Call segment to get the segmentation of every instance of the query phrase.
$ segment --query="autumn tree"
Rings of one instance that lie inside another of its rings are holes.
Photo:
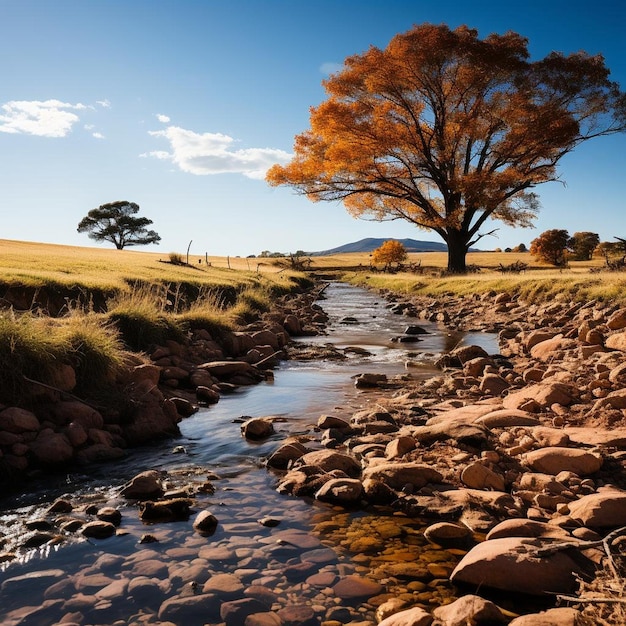
[[[481,41],[476,30],[463,26],[453,30],[445,25],[423,24],[393,38],[385,49],[375,47],[346,59],[343,69],[323,82],[328,98],[310,111],[310,129],[295,137],[294,156],[286,166],[275,165],[266,173],[269,185],[287,185],[312,200],[342,201],[352,216],[380,221],[403,219],[422,229],[435,231],[448,245],[448,271],[464,273],[468,249],[488,233],[486,221],[498,220],[509,226],[530,227],[540,205],[533,189],[541,183],[558,180],[557,163],[583,141],[626,130],[626,96],[610,78],[603,57],[580,52],[569,55],[553,52],[539,61],[530,61],[525,38],[513,32],[489,35]]]
[[[373,251],[371,259],[374,264],[380,263],[384,264],[384,270],[387,271],[395,264],[399,264],[406,260],[408,255],[404,246],[400,241],[394,240],[387,240],[379,247]]]
[[[583,232],[576,232],[568,241],[567,247],[572,253],[574,259],[586,261],[592,259],[594,251],[600,242],[599,234],[585,231]]]
[[[156,231],[146,229],[153,221],[144,217],[135,217],[140,208],[138,204],[126,201],[117,201],[101,205],[95,209],[90,210],[87,215],[80,222],[77,228],[78,232],[87,232],[89,238],[99,242],[106,241],[114,244],[118,250],[130,246],[158,243],[161,239]]]
[[[544,232],[537,238],[531,242],[530,253],[537,258],[553,265],[561,267],[565,265],[567,256],[566,253],[569,237],[568,230],[552,229]]]

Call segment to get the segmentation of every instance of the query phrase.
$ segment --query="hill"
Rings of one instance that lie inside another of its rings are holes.
[[[404,239],[384,238],[366,238],[361,240],[331,249],[322,251],[307,253],[311,256],[322,256],[347,253],[362,252],[371,252],[379,247],[386,241],[393,239],[403,244],[407,252],[443,252],[447,251],[447,247],[445,243],[428,241],[421,241],[408,238]]]

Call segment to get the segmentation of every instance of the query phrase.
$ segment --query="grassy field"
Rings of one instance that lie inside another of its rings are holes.
[[[187,282],[200,285],[213,285],[237,283],[245,279],[246,271],[249,275],[275,273],[282,268],[261,259],[189,256],[189,265],[177,265],[170,263],[169,254],[141,251],[68,246],[7,240],[0,240],[0,281],[6,284],[23,284],[33,286],[60,285],[65,286],[79,284],[88,288],[115,289],[123,288],[132,281],[159,282]]]

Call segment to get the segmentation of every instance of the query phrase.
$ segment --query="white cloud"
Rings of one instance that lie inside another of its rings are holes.
[[[159,122],[165,123],[169,123],[170,122],[170,118],[166,115],[161,114],[157,114],[156,116]]]
[[[72,129],[73,125],[79,121],[79,117],[72,111],[81,111],[87,109],[85,105],[79,103],[75,104],[65,103],[58,100],[48,100],[46,101],[10,101],[2,105],[0,109],[0,132],[15,134],[24,134],[48,137],[65,137]]]
[[[99,139],[104,139],[105,137],[102,133],[98,132],[93,132],[92,135],[94,138]]]
[[[97,104],[104,108],[110,108],[111,106],[111,104],[109,100],[107,98],[106,100],[96,101],[96,105]]]
[[[344,65],[339,63],[331,62],[325,62],[320,67],[320,72],[325,75],[330,75],[338,72],[344,69]]]
[[[292,155],[279,149],[263,148],[233,149],[234,139],[221,133],[206,133],[200,134],[179,127],[171,126],[161,131],[149,131],[150,136],[166,138],[170,144],[171,152],[155,151],[141,156],[150,156],[160,159],[169,159],[182,171],[197,175],[210,175],[230,173],[237,173],[253,179],[263,179],[268,169],[276,163],[285,163],[290,160]]]

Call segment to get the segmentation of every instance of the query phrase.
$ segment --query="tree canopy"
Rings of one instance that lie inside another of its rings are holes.
[[[156,231],[146,228],[154,222],[146,217],[135,217],[140,208],[138,204],[126,201],[117,201],[101,205],[95,209],[90,210],[78,225],[77,232],[87,232],[89,237],[96,241],[106,241],[114,244],[118,250],[130,246],[158,243],[161,239]]]
[[[626,130],[626,94],[611,80],[602,56],[578,52],[568,56],[554,51],[539,61],[529,61],[528,41],[517,33],[491,34],[481,41],[476,30],[463,26],[453,30],[445,25],[422,24],[394,37],[384,50],[375,47],[346,59],[343,69],[323,82],[329,98],[310,110],[310,128],[295,138],[294,157],[287,165],[273,165],[266,177],[270,185],[288,185],[312,200],[342,201],[352,216],[381,221],[403,219],[420,228],[436,232],[448,244],[448,270],[464,273],[467,250],[488,233],[484,229],[489,218],[511,226],[530,227],[539,210],[538,198],[532,189],[542,183],[558,180],[557,163],[583,141]]]
[[[387,240],[379,247],[372,252],[372,263],[384,263],[384,269],[389,270],[394,263],[399,264],[406,260],[408,256],[406,249],[400,241],[394,240]]]
[[[567,257],[567,248],[570,238],[567,230],[559,229],[552,229],[544,232],[538,237],[531,242],[530,253],[537,258],[542,260],[555,266],[565,266]]]

